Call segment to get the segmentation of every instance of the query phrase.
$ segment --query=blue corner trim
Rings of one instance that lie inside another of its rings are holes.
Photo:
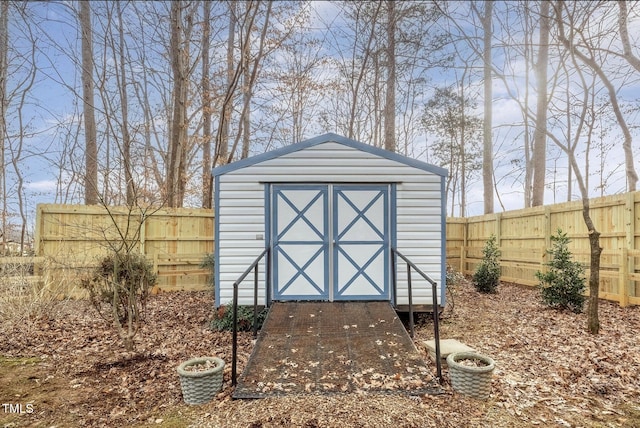
[[[270,254],[273,255],[273,250],[271,236],[271,184],[264,184],[264,207],[265,211],[264,213],[265,223],[264,227],[265,233],[265,248],[270,248]],[[268,257],[265,261],[265,280],[264,284],[265,296],[265,306],[270,306],[271,302],[271,288],[272,284],[271,281],[272,275],[269,275],[272,271],[273,266],[272,261],[273,257]],[[271,262],[270,267],[266,264]]]
[[[443,168],[376,147],[332,133],[328,133],[316,137],[255,156],[233,162],[229,164],[217,167],[212,169],[212,175],[215,177],[265,161],[277,158],[287,154],[291,153],[325,143],[332,142],[340,144],[362,151],[416,168],[444,177],[448,176],[448,171]]]
[[[390,186],[390,230],[391,248],[397,248],[397,199],[397,184],[393,182]],[[391,290],[390,294],[391,304],[395,307],[396,302],[395,301],[396,298],[394,290]],[[389,271],[388,278],[389,284],[393,285],[391,281],[391,271]],[[392,261],[390,257],[389,263],[395,263],[395,257]],[[397,269],[397,265],[395,268]]]
[[[441,281],[441,286],[440,284],[441,294],[440,305],[444,308],[446,304],[446,207],[447,205],[446,198],[445,177],[441,177],[441,182]]]
[[[219,255],[220,247],[220,204],[220,200],[219,196],[220,192],[220,177],[215,177],[214,180],[214,234],[214,302],[215,308],[219,308],[221,304],[220,299],[220,253]]]

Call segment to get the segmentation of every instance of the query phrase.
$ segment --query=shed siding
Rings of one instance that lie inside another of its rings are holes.
[[[440,176],[414,167],[334,142],[326,142],[217,176],[218,201],[217,222],[219,228],[218,243],[218,269],[219,298],[216,304],[225,304],[231,301],[234,282],[264,249],[265,241],[257,238],[259,234],[266,239],[265,222],[265,183],[397,183],[397,248],[426,273],[440,284],[442,260],[442,189]],[[431,286],[414,275],[414,304],[431,304]],[[399,261],[397,304],[407,304],[406,265]],[[253,304],[253,276],[251,275],[240,285],[239,296],[241,305]],[[265,303],[264,277],[265,267],[264,262],[259,266],[260,284],[259,303]]]

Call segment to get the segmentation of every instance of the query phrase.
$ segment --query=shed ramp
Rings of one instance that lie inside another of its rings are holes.
[[[389,302],[277,302],[273,303],[245,369],[239,379],[233,398],[258,398],[294,394],[320,394],[366,392],[406,393],[412,395],[437,394],[442,392],[434,375],[434,368],[427,365]]]

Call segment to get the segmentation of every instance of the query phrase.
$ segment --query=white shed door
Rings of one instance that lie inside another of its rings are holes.
[[[389,300],[389,195],[388,186],[374,185],[273,185],[272,192],[273,298],[278,300]]]
[[[328,190],[326,185],[317,186],[273,185],[273,227],[274,299],[279,300],[329,300],[328,253]]]
[[[389,300],[388,268],[389,264],[389,251],[388,186],[333,186],[333,300]]]

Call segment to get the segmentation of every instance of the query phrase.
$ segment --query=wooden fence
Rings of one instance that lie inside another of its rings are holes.
[[[110,252],[110,247],[125,240],[152,262],[158,275],[158,281],[155,291],[191,290],[202,290],[209,287],[210,269],[200,267],[203,259],[213,252],[214,230],[213,209],[129,209],[125,207],[111,207],[72,205],[40,204],[37,208],[37,215],[35,235],[35,251],[38,258],[45,261],[37,269],[46,286],[70,295],[77,295],[79,291],[79,278],[97,264],[100,259]]]
[[[501,253],[502,280],[533,286],[539,283],[534,275],[537,270],[544,271],[548,257],[547,250],[551,248],[550,236],[556,233],[559,227],[571,239],[570,248],[575,260],[580,261],[586,269],[587,279],[589,274],[589,247],[588,234],[582,215],[583,206],[581,201],[566,203],[467,218],[451,218],[447,220],[447,263],[466,274],[473,273],[482,256],[482,248],[492,234],[496,236]],[[597,230],[601,233],[600,244],[602,249],[600,276],[600,297],[617,302],[622,306],[640,304],[640,191],[624,194],[592,199],[590,203],[590,214]]]
[[[201,262],[214,249],[213,234],[214,224],[213,211],[204,209],[161,209],[154,212],[131,211],[121,207],[107,210],[103,207],[43,204],[38,206],[36,232],[36,274],[50,287],[74,294],[79,284],[78,278],[97,263],[108,251],[109,245],[119,241],[121,232],[126,232],[129,240],[139,229],[139,236],[134,237],[137,249],[151,260],[159,277],[157,290],[200,290],[208,288],[209,270],[200,267]],[[570,248],[575,259],[584,264],[588,277],[589,246],[587,230],[582,217],[582,201],[566,203],[467,218],[447,218],[447,263],[465,273],[472,274],[482,257],[482,248],[489,237],[494,233],[501,251],[502,280],[532,286],[538,283],[534,272],[544,271],[551,243],[550,237],[560,228],[571,238]],[[600,297],[625,305],[640,305],[640,191],[590,200],[591,216],[597,229],[601,233],[600,242],[603,248],[600,276]]]

